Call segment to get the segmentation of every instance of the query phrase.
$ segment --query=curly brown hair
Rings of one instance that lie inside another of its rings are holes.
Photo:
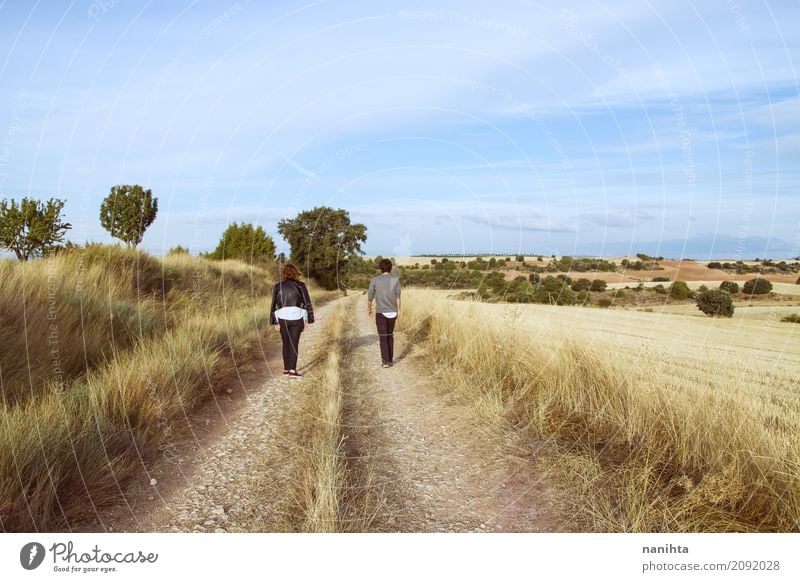
[[[299,281],[302,277],[302,275],[298,269],[294,264],[289,263],[283,268],[282,275],[282,281],[291,280]]]

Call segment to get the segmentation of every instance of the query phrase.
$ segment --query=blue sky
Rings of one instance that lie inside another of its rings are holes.
[[[181,243],[195,251],[212,249],[229,221],[256,222],[275,235],[276,221],[321,204],[345,208],[368,227],[367,253],[390,255],[436,252],[522,252],[611,255],[637,251],[694,257],[800,256],[800,37],[796,34],[800,5],[791,1],[627,2],[430,1],[420,2],[148,2],[127,0],[0,2],[0,198],[63,196],[73,241],[110,240],[99,224],[99,205],[113,184],[136,182],[152,189],[161,202],[159,216],[142,245],[155,253]]]

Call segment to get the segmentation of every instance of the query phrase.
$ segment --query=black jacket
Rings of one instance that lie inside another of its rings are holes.
[[[306,286],[303,282],[287,279],[287,280],[274,284],[270,314],[270,324],[274,325],[278,323],[274,312],[279,308],[292,306],[301,308],[306,310],[309,324],[314,322],[314,317],[312,303]]]

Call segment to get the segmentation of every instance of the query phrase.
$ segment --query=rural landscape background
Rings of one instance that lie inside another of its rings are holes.
[[[493,4],[443,2],[403,7],[390,3],[211,3],[79,2],[72,5],[0,3],[0,311],[0,531],[346,532],[797,532],[800,528],[800,239],[797,168],[798,121],[797,41],[786,28],[799,17],[796,5],[536,5],[517,0]],[[283,265],[296,263],[309,286],[317,320],[302,333],[298,381],[281,376],[280,337],[269,324],[269,302]],[[390,257],[403,288],[393,368],[381,368],[374,320],[367,315],[366,288],[381,259]]]

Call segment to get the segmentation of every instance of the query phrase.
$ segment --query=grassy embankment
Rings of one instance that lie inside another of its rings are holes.
[[[265,342],[276,343],[274,334],[265,334],[272,277],[266,270],[234,261],[216,262],[181,254],[160,259],[133,250],[99,245],[28,263],[0,262],[0,367],[3,403],[0,419],[0,531],[59,530],[96,507],[120,499],[127,479],[140,473],[185,426],[186,415],[196,405],[215,396],[215,391],[234,378],[239,365],[264,357]]]
[[[565,511],[578,530],[613,531],[797,531],[800,527],[800,432],[797,421],[800,397],[795,390],[785,390],[788,378],[759,382],[771,373],[760,364],[736,363],[734,353],[727,362],[706,361],[701,379],[694,368],[682,375],[680,362],[640,362],[636,368],[612,349],[602,351],[596,341],[582,341],[579,323],[567,339],[560,337],[542,341],[528,329],[487,314],[485,305],[449,301],[433,293],[411,290],[404,299],[403,329],[417,342],[444,385],[474,406],[477,414],[497,427],[500,435],[513,435],[516,442],[545,442],[539,466],[549,474]],[[747,367],[735,378],[715,374],[715,368],[731,365]],[[609,337],[613,336],[613,321],[609,321]]]

